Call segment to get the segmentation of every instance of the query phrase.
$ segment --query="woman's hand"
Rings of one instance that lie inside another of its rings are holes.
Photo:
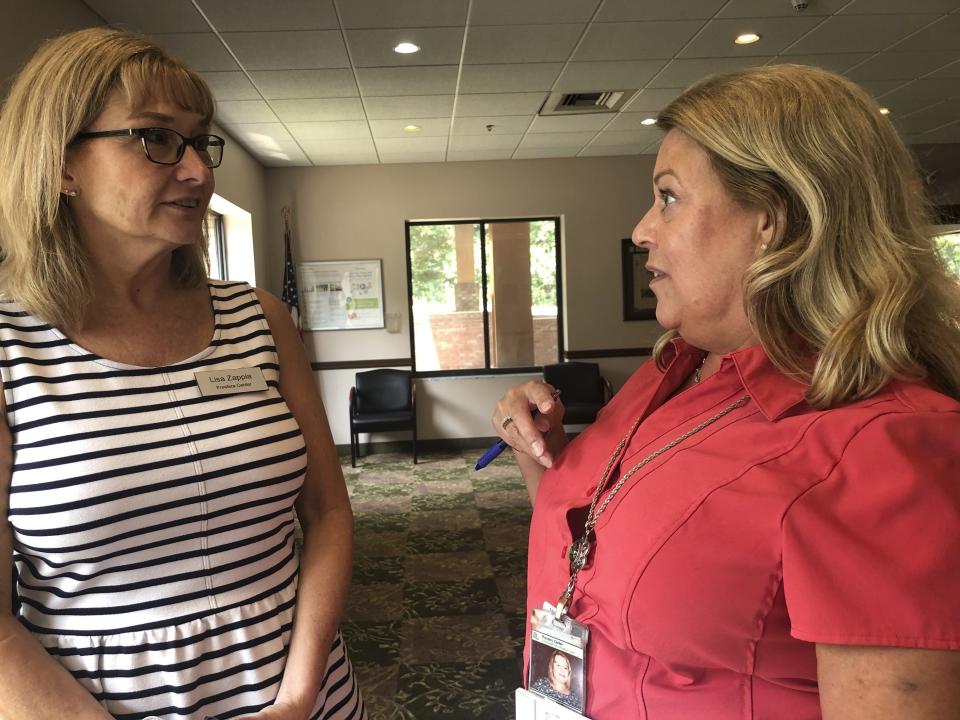
[[[297,707],[292,703],[278,701],[256,713],[249,715],[244,715],[238,720],[304,720],[309,714],[309,709],[305,714],[302,708]]]
[[[567,442],[562,426],[563,408],[562,402],[554,397],[555,389],[543,381],[533,380],[513,387],[498,401],[491,422],[496,433],[515,450],[531,458],[544,468],[551,467],[556,456]],[[533,415],[534,408],[539,412]]]

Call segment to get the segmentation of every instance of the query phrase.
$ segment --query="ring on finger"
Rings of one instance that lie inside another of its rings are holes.
[[[510,424],[514,422],[512,416],[507,415],[502,418],[500,425],[501,429],[505,431]]]

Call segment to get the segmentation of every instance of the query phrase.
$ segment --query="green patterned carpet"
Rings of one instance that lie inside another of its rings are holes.
[[[521,682],[527,539],[530,503],[512,456],[508,452],[479,473],[472,469],[480,450],[458,453],[425,455],[415,467],[407,454],[378,454],[359,460],[357,469],[343,463],[356,521],[354,573],[343,629],[372,720],[488,719],[501,720],[514,717],[513,691]]]

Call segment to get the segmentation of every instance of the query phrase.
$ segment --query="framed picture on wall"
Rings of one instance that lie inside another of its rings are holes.
[[[645,267],[648,257],[648,253],[646,249],[635,246],[629,238],[621,240],[621,252],[623,295],[623,317],[624,321],[649,320],[655,320],[656,297],[650,289],[649,285],[653,275]]]
[[[313,331],[380,328],[384,328],[384,311],[382,277],[382,260],[368,260],[302,262],[298,264],[298,278],[304,329]]]

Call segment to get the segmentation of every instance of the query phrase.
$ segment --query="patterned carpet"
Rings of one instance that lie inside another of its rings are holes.
[[[360,460],[355,470],[345,460],[344,470],[356,519],[356,532],[353,583],[343,629],[372,720],[490,719],[514,718],[513,691],[521,683],[527,538],[531,505],[518,470],[509,452],[479,473],[472,469],[480,450],[456,453],[424,455],[416,467],[408,454],[377,454]]]

